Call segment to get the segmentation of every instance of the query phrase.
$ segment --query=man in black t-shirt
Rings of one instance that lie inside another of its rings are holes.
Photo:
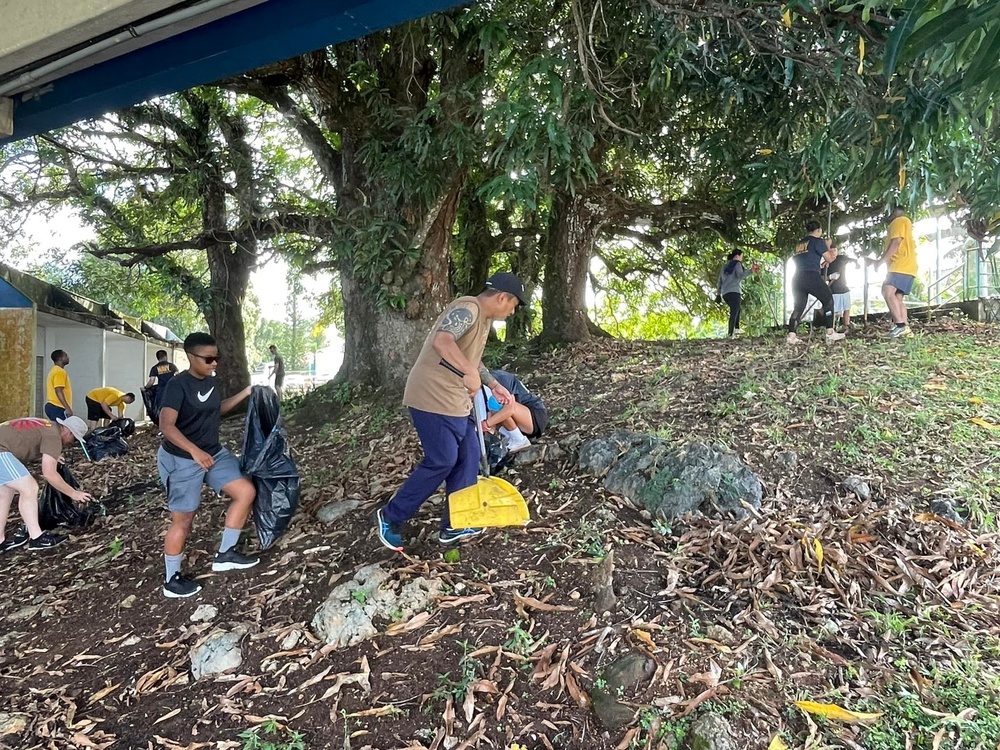
[[[828,343],[845,338],[844,334],[835,332],[833,325],[833,296],[821,273],[821,265],[824,260],[828,262],[834,258],[828,241],[821,237],[822,232],[820,222],[810,221],[806,224],[807,234],[796,244],[794,259],[796,269],[792,285],[794,306],[788,325],[787,343],[794,344],[799,342],[796,331],[810,295],[816,298],[822,305]]]
[[[161,349],[156,352],[157,363],[150,368],[148,380],[144,387],[147,389],[153,388],[153,396],[154,414],[159,412],[160,407],[160,401],[165,391],[165,386],[170,380],[178,372],[178,368],[173,363],[168,361],[168,353]]]
[[[199,592],[202,587],[181,573],[184,544],[190,532],[195,512],[199,506],[203,482],[232,500],[227,511],[221,545],[213,561],[212,570],[217,572],[250,568],[258,564],[260,559],[241,554],[235,548],[255,498],[255,488],[251,481],[241,474],[237,459],[221,445],[219,438],[221,418],[250,395],[250,387],[227,399],[222,399],[214,372],[220,357],[214,338],[205,333],[194,333],[185,338],[184,347],[190,363],[189,369],[171,378],[165,387],[160,402],[159,426],[164,438],[157,455],[159,474],[167,492],[171,522],[164,543],[166,579],[163,589],[164,595],[171,598],[189,597]]]
[[[498,383],[506,389],[515,399],[502,406],[497,402],[491,404],[490,393],[486,394],[487,406],[489,413],[484,426],[489,431],[498,426],[509,453],[514,453],[530,445],[529,438],[539,437],[548,425],[549,420],[546,408],[541,398],[534,394],[514,375],[506,371],[497,370],[490,372]],[[491,409],[493,405],[502,407],[495,411]]]

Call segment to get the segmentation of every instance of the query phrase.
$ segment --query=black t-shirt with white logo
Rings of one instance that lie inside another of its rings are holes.
[[[221,419],[221,397],[217,378],[209,377],[199,380],[187,370],[170,379],[165,388],[160,406],[177,410],[176,426],[183,436],[192,442],[195,446],[213,456],[222,448],[219,439]],[[180,457],[191,458],[189,453],[174,445],[164,438],[163,446],[166,451]]]
[[[157,378],[157,387],[163,388],[169,380],[178,372],[178,368],[172,362],[159,362],[153,365],[149,373],[149,377],[153,377]]]

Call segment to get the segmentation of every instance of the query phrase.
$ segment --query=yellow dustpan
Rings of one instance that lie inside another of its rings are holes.
[[[475,417],[480,449],[480,463],[482,474],[475,485],[456,491],[448,496],[450,523],[451,528],[471,528],[513,526],[523,526],[531,520],[525,499],[512,484],[502,479],[489,476],[489,468],[481,422],[485,417],[485,404],[479,395],[475,400]],[[464,377],[458,370],[442,359],[441,364],[459,376]]]

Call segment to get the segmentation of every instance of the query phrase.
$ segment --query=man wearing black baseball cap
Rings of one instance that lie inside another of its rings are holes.
[[[506,319],[519,306],[525,302],[523,285],[516,275],[506,272],[492,274],[480,295],[461,297],[452,302],[437,319],[408,376],[403,402],[408,408],[424,452],[423,459],[389,502],[375,514],[378,539],[387,547],[396,551],[404,549],[403,526],[443,482],[449,494],[477,483],[480,449],[471,400],[484,383],[502,405],[513,401],[513,397],[482,364],[481,357],[493,322]],[[443,544],[454,544],[482,533],[482,529],[452,529],[446,503],[437,540]]]

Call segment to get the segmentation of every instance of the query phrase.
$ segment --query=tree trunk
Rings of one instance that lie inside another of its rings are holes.
[[[383,285],[392,297],[407,300],[402,310],[379,303],[369,284],[355,275],[353,261],[347,257],[340,263],[340,270],[345,328],[345,359],[337,379],[392,390],[401,390],[409,371],[435,319],[452,298],[448,270],[451,235],[457,212],[461,183],[453,186],[435,203],[417,234],[419,254],[418,260],[406,259],[382,277]]]
[[[561,191],[554,197],[545,250],[545,264],[543,284],[543,329],[541,338],[544,343],[564,343],[588,340],[591,335],[586,299],[589,262],[593,254],[596,239],[606,219],[603,207],[595,201],[580,193],[572,195]]]
[[[236,246],[223,245],[210,248],[207,253],[211,282],[211,292],[207,307],[203,309],[210,333],[216,340],[220,353],[217,375],[221,383],[224,398],[233,395],[249,385],[249,369],[246,352],[246,339],[243,318],[243,307],[254,261],[254,255]]]

